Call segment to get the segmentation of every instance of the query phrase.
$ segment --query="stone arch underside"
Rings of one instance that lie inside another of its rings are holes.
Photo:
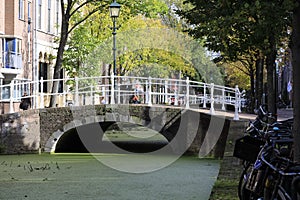
[[[108,119],[101,115],[94,117],[87,117],[80,120],[74,120],[67,124],[63,126],[63,130],[58,130],[52,133],[52,134],[48,139],[45,145],[44,150],[45,152],[54,153],[57,148],[61,148],[62,143],[61,142],[69,140],[68,146],[72,146],[80,145],[81,151],[87,151],[82,143],[88,144],[88,152],[94,151],[96,152],[102,149],[96,149],[98,148],[96,144],[97,141],[102,140],[105,131],[112,125],[118,122],[123,122],[135,124],[141,126],[143,126],[158,132],[163,136],[170,142],[175,137],[176,133],[173,134],[165,130],[163,125],[158,123],[164,123],[160,120],[154,120],[151,122],[136,117],[130,116],[123,116],[119,115],[117,119]],[[74,129],[76,129],[78,134],[74,134]],[[70,152],[74,149],[70,148],[69,150]],[[108,148],[110,146],[105,146]],[[72,140],[69,139],[72,137]]]

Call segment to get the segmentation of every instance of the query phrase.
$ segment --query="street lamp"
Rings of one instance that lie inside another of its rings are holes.
[[[116,27],[116,21],[119,16],[120,12],[121,5],[119,4],[114,0],[114,2],[110,4],[109,9],[111,19],[112,17],[113,25],[112,30],[114,31],[112,32],[113,38],[113,70],[114,75],[116,75],[116,29],[117,31],[118,27]]]

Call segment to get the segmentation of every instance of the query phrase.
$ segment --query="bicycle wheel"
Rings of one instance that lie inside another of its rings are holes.
[[[280,188],[278,191],[277,200],[288,200],[285,195],[285,191],[282,191]],[[290,199],[290,198],[289,197],[289,199]]]
[[[238,190],[238,195],[240,200],[256,200],[262,197],[262,194],[259,194],[264,191],[258,192],[260,191],[259,187],[261,186],[255,186],[253,185],[253,181],[259,181],[260,183],[260,175],[257,171],[253,173],[253,164],[248,163],[244,169],[242,173],[239,181]],[[253,187],[257,187],[258,188],[253,188]]]
[[[249,180],[250,173],[252,169],[252,166],[249,162],[245,167],[240,177],[238,188],[238,196],[240,200],[250,200],[251,193],[252,192],[247,189],[246,190],[246,185],[248,178]]]
[[[278,191],[274,191],[274,188],[272,188],[266,189],[265,187],[264,194],[264,198],[262,199],[267,200],[289,200],[293,198],[289,197],[285,190],[281,187],[279,186],[277,190]]]

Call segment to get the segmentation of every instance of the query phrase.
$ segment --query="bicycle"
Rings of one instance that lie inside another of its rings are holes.
[[[281,153],[280,150],[272,148],[266,148],[262,153],[260,157],[261,161],[268,167],[269,171],[267,176],[264,181],[263,200],[300,200],[300,163],[296,163],[282,155],[282,151]],[[271,153],[273,159],[268,159]]]
[[[243,170],[239,182],[238,191],[238,195],[241,200],[245,200],[258,199],[263,196],[263,188],[264,190],[263,182],[267,173],[267,167],[261,161],[260,157],[263,150],[268,147],[271,147],[279,149],[290,149],[293,142],[291,131],[288,127],[290,125],[282,126],[282,129],[278,128],[276,124],[267,126],[271,129],[265,132],[260,130],[255,127],[253,128],[257,131],[251,133],[251,135],[247,135],[240,139],[236,141],[234,152],[234,156],[239,158],[243,160]],[[291,156],[286,153],[286,157]]]

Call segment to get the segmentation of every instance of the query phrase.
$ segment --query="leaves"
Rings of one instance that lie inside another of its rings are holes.
[[[116,25],[120,26],[117,32],[116,38],[117,52],[117,64],[118,74],[122,75],[135,73],[142,74],[146,74],[146,70],[140,70],[141,68],[147,69],[150,74],[155,74],[159,77],[167,77],[179,71],[185,76],[190,76],[198,79],[207,75],[207,70],[203,70],[203,67],[210,66],[206,63],[212,63],[206,55],[206,50],[202,48],[198,41],[192,41],[187,35],[171,30],[165,25],[159,16],[163,15],[169,9],[166,3],[160,0],[150,1],[146,0],[142,3],[139,1],[120,1],[121,6],[121,13]],[[93,14],[73,31],[68,43],[68,48],[65,52],[64,67],[68,72],[69,76],[97,76],[104,73],[109,74],[110,69],[107,65],[112,63],[112,32],[110,28],[112,24],[108,11]]]

